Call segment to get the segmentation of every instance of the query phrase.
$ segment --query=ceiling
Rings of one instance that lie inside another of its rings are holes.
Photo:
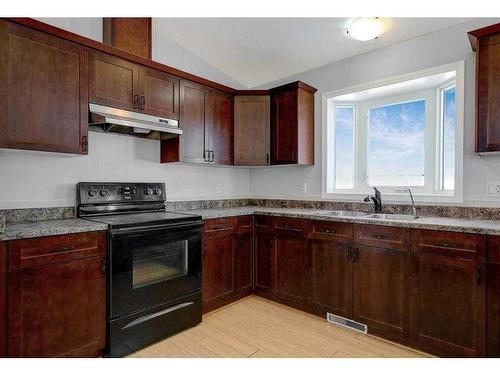
[[[224,73],[241,84],[243,88],[251,88],[335,62],[349,57],[367,52],[468,21],[468,18],[382,18],[386,29],[378,39],[365,42],[356,41],[347,36],[345,30],[353,18],[154,18],[153,23],[154,32],[160,34]]]

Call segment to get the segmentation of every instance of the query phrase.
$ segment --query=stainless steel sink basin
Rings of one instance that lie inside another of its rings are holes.
[[[343,217],[363,217],[368,215],[367,213],[358,211],[330,211],[320,214],[324,216]]]
[[[406,214],[382,214],[376,213],[378,214],[371,214],[366,217],[371,218],[373,218],[389,220],[409,220],[407,221],[415,220],[419,218],[419,216],[412,215]]]

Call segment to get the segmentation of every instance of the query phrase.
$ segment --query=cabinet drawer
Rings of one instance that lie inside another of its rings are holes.
[[[223,218],[220,218],[205,220],[204,225],[204,234],[206,238],[210,238],[215,237],[227,235],[235,232],[236,226],[235,227],[236,218],[232,217],[227,217]]]
[[[238,233],[248,233],[253,231],[253,216],[249,215],[247,216],[241,216],[237,217],[237,229]]]
[[[489,263],[493,263],[500,264],[500,236],[489,236],[488,239],[488,243],[487,260]]]
[[[388,226],[366,225],[355,224],[354,227],[354,241],[355,243],[373,247],[401,250],[407,250],[410,246],[410,230],[406,228],[392,227]]]
[[[38,238],[12,241],[9,244],[9,271],[23,268],[67,261],[82,258],[94,256],[104,256],[106,252],[106,232],[91,232]]]
[[[274,228],[275,232],[279,233],[290,234],[305,235],[307,232],[307,220],[303,219],[292,218],[282,217],[276,217],[274,220]]]
[[[274,217],[270,216],[256,216],[254,221],[256,229],[257,228],[266,229],[270,229],[273,227]]]
[[[447,255],[463,257],[464,258],[475,259],[477,254],[483,252],[486,244],[486,237],[481,235],[453,232],[429,230],[414,230],[412,236],[412,251],[422,253],[431,253],[437,255]]]
[[[309,223],[309,237],[313,239],[330,240],[344,242],[352,242],[353,238],[353,225],[349,223],[336,222],[316,220],[310,220]]]

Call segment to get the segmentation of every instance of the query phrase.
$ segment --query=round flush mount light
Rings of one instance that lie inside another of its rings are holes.
[[[366,41],[375,39],[382,33],[383,29],[383,25],[381,20],[377,17],[372,17],[370,18],[359,18],[354,21],[353,22],[347,31],[347,34],[353,38],[360,41]]]

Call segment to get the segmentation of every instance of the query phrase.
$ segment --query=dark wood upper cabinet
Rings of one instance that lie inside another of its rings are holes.
[[[210,161],[216,164],[227,165],[233,164],[233,96],[225,93],[209,90],[205,96],[205,130],[206,134],[205,139],[207,148],[211,154],[209,157]]]
[[[151,18],[103,18],[103,42],[114,47],[144,58],[151,59],[152,55],[151,40],[152,42],[151,29],[152,22]]]
[[[0,147],[5,148],[22,149],[81,154],[87,154],[88,98],[88,55],[86,49],[76,44],[8,22],[0,20],[0,97]]]
[[[476,53],[476,152],[483,153],[500,151],[500,23],[480,29],[472,31],[468,33],[471,44]]]
[[[160,71],[145,67],[141,67],[140,72],[140,96],[144,98],[144,103],[142,111],[148,114],[166,118],[179,120],[179,79],[169,74]]]
[[[449,357],[480,357],[486,355],[486,277],[485,260],[486,240],[485,236],[461,233],[419,230],[412,230],[412,297],[411,334],[412,344],[424,350],[440,356]]]
[[[188,81],[180,80],[180,110],[179,125],[183,132],[180,138],[180,142],[174,141],[164,141],[161,146],[162,162],[174,162],[179,161],[187,163],[212,163],[224,165],[233,165],[233,96],[219,91],[212,90],[207,87]]]
[[[187,81],[182,80],[180,84],[180,116],[179,125],[183,132],[180,138],[180,161],[190,163],[205,163],[208,151],[205,147],[205,90],[203,86]]]
[[[279,87],[270,90],[271,96],[271,164],[287,164],[314,165],[314,94],[317,90],[310,86],[299,81]]]
[[[106,279],[105,275],[106,255],[106,233],[102,232],[58,236],[25,240],[11,241],[9,245],[9,338],[8,349],[10,357],[81,357],[102,355],[105,347],[106,317]],[[63,248],[70,249],[63,252]]]
[[[234,165],[251,166],[269,165],[270,161],[270,99],[269,95],[254,95],[250,96],[235,96],[234,101]]]
[[[140,66],[123,59],[110,55],[94,51],[91,51],[90,55],[89,78],[89,100],[94,103],[132,111],[137,110],[137,100],[140,95],[139,82],[139,74]]]

